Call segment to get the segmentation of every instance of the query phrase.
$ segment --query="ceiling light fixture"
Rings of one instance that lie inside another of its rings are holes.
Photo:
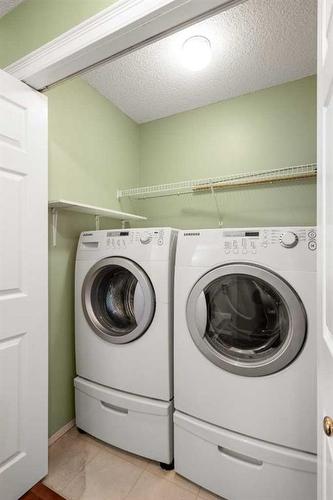
[[[193,71],[198,71],[202,69],[208,65],[210,61],[212,56],[211,45],[209,39],[203,36],[192,36],[185,41],[182,48],[182,60],[184,65],[189,69]]]

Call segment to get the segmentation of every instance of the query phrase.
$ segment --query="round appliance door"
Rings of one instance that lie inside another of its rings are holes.
[[[97,263],[89,270],[84,281],[82,291],[82,304],[86,319],[95,333],[108,342],[119,344],[129,343],[144,334],[152,322],[155,310],[155,294],[151,282],[143,269],[129,259],[118,257],[110,257],[102,260]]]
[[[302,302],[292,287],[279,276],[266,269],[251,264],[231,264],[214,269],[202,277],[194,286],[189,296],[187,304],[187,321],[190,333],[199,350],[211,361],[226,371],[245,376],[262,376],[271,374],[281,370],[292,362],[301,350],[305,339],[307,326],[306,315]]]

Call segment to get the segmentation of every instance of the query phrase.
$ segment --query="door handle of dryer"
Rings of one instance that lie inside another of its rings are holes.
[[[111,411],[121,414],[126,415],[124,414],[128,414],[128,409],[126,408],[121,407],[102,401],[100,401],[102,406],[103,407],[108,410]]]
[[[196,310],[194,311],[196,322],[197,327],[200,335],[203,338],[206,332],[207,322],[207,306],[204,292],[201,292],[197,300],[196,306]]]
[[[244,462],[248,463],[248,464],[260,467],[263,465],[263,461],[257,459],[240,453],[230,449],[220,446],[218,446],[218,451],[223,454],[234,459]]]

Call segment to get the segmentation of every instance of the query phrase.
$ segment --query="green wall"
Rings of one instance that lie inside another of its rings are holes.
[[[76,79],[50,90],[47,94],[49,101],[49,199],[63,198],[116,209],[120,207],[116,197],[117,187],[130,187],[138,184],[139,166],[139,131],[137,125],[81,79]],[[94,229],[95,223],[94,218],[60,211],[58,215],[58,228],[57,245],[54,249],[51,245],[51,226],[50,231],[49,273],[49,431],[51,435],[74,417],[73,384],[73,377],[75,373],[74,348],[74,266],[77,241],[81,231]],[[103,219],[102,227],[115,227],[114,221]]]
[[[267,89],[145,124],[140,126],[140,185],[147,185],[266,169],[295,165],[316,161],[316,78],[313,76]],[[307,182],[224,191],[217,196],[223,215],[223,224],[228,227],[276,225],[314,225],[316,220],[316,204],[315,181]],[[149,225],[168,225],[187,228],[216,227],[218,223],[214,201],[211,195],[201,194],[141,201],[137,202],[137,210],[149,217]]]
[[[114,3],[117,0],[25,0],[24,2],[0,19],[0,68],[4,68],[8,65],[58,36],[81,22]]]

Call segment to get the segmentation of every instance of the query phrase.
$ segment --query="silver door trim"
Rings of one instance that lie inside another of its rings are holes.
[[[281,277],[272,271],[254,264],[242,263],[222,265],[208,272],[199,279],[193,287],[188,298],[186,308],[187,323],[192,339],[203,355],[220,368],[232,373],[245,376],[264,376],[280,371],[291,363],[297,356],[301,350],[305,340],[307,328],[306,311],[300,298],[292,287]],[[262,360],[246,362],[232,359],[215,350],[205,338],[205,332],[207,321],[207,309],[205,303],[204,322],[198,312],[203,310],[202,296],[205,289],[215,279],[231,274],[241,274],[256,277],[266,282],[278,292],[287,310],[289,318],[289,330],[285,341],[277,352],[269,358]]]
[[[155,293],[152,285],[147,275],[141,267],[131,260],[123,257],[108,257],[99,261],[91,267],[86,276],[83,283],[81,295],[82,306],[87,321],[90,326],[97,335],[108,342],[116,344],[125,344],[131,342],[144,334],[151,324],[155,311]],[[110,266],[115,266],[122,267],[132,273],[135,277],[142,290],[142,298],[140,301],[142,308],[140,316],[139,315],[137,298],[135,297],[134,313],[138,323],[135,329],[124,335],[112,335],[112,331],[104,326],[98,319],[95,314],[91,301],[91,293],[93,284],[96,278],[101,271]]]

